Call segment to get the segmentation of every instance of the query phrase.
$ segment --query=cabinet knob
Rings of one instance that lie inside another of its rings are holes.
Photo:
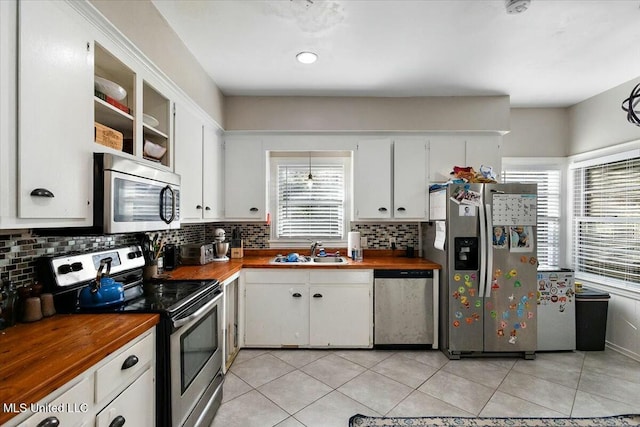
[[[120,415],[114,418],[114,419],[109,425],[109,427],[120,427],[124,425],[126,421],[124,417]]]
[[[259,209],[255,207],[253,207],[249,209],[251,210],[249,211],[253,212],[257,212]]]
[[[208,206],[206,206],[205,209],[206,211],[210,211],[212,209]]]
[[[43,420],[39,423],[38,423],[36,427],[55,427],[59,426],[59,421],[54,415]]]
[[[396,209],[400,212],[404,212],[407,210],[403,207],[400,207]]]
[[[137,364],[139,360],[135,355],[130,355],[130,356],[126,358],[122,365],[121,370],[125,370],[130,368]]]
[[[313,298],[322,298],[323,296],[322,294],[318,293],[317,293],[313,295]]]
[[[377,210],[380,212],[387,212],[387,208],[385,207],[381,207]]]
[[[197,209],[199,210],[203,208],[202,207],[201,205],[197,205],[196,208]]]
[[[299,293],[295,293],[291,295],[295,298],[300,298],[301,296],[301,294]]]
[[[55,197],[53,193],[47,189],[43,188],[35,188],[30,194],[31,196],[40,197],[54,198]]]

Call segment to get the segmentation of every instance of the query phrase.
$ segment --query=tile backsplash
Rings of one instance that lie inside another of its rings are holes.
[[[35,271],[35,261],[38,257],[73,252],[87,252],[107,248],[138,243],[138,234],[124,234],[89,236],[41,236],[31,230],[13,230],[4,234],[0,230],[0,277],[8,277],[17,287],[33,283]],[[180,244],[210,242],[214,241],[214,232],[216,228],[223,228],[229,240],[234,229],[238,229],[242,234],[245,249],[264,249],[269,248],[270,226],[263,222],[261,223],[229,223],[185,224],[178,230],[160,232],[161,237],[168,243]],[[389,237],[395,237],[398,249],[404,249],[408,246],[418,247],[419,223],[352,223],[351,230],[360,232],[368,241],[368,248],[377,249],[389,249]]]

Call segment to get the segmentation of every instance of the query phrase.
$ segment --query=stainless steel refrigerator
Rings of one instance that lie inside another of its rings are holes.
[[[443,268],[440,277],[439,327],[440,347],[449,358],[456,359],[462,356],[479,356],[500,353],[518,353],[528,359],[535,358],[537,339],[536,275],[537,271],[536,230],[537,185],[533,184],[462,184],[450,184],[441,190],[430,193],[430,221],[426,230],[425,257],[441,264]]]

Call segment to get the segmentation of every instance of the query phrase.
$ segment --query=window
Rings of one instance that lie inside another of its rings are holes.
[[[302,241],[314,240],[331,241],[339,241],[344,239],[347,215],[347,199],[348,163],[344,157],[312,157],[312,162],[310,158],[272,157],[272,180],[275,184],[275,196],[272,200],[272,210],[275,214],[271,232],[273,240]],[[311,170],[312,180],[307,180]]]
[[[573,265],[577,276],[585,280],[617,286],[638,288],[640,283],[640,149],[635,151],[612,156],[593,161],[578,163],[572,166],[573,191],[572,250]]]
[[[561,194],[562,172],[563,163],[559,162],[550,164],[548,159],[541,160],[531,159],[504,159],[502,177],[504,183],[533,183],[538,184],[537,229],[537,257],[541,269],[548,268],[556,268],[560,266],[561,242]]]

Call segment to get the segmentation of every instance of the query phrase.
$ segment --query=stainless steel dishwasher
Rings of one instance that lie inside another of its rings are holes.
[[[427,348],[432,346],[434,341],[433,291],[433,270],[374,270],[374,347],[379,348]]]

